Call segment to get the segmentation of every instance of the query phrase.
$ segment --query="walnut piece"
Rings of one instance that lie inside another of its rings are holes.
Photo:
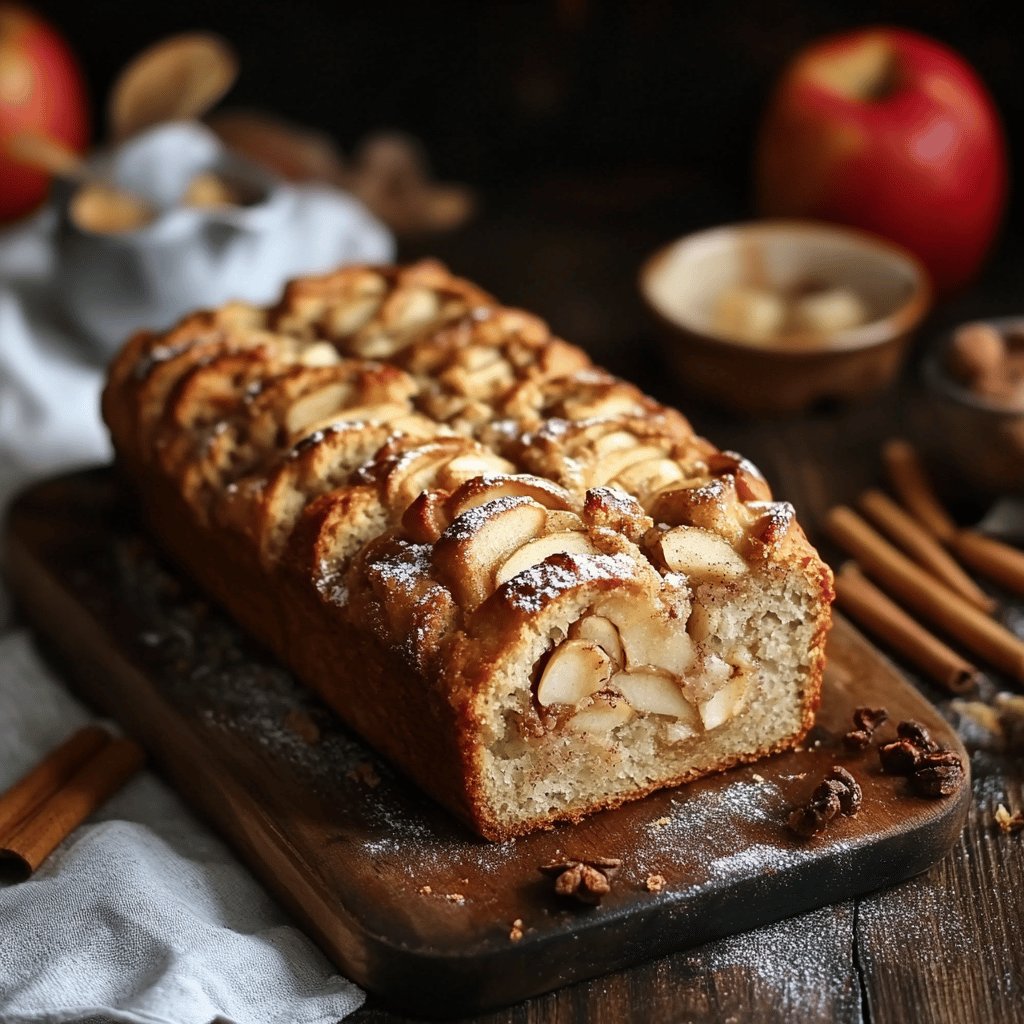
[[[621,867],[621,860],[617,858],[592,858],[584,861],[572,859],[553,862],[542,866],[538,869],[544,874],[555,879],[554,890],[560,896],[571,897],[583,903],[597,905],[610,890],[612,880],[618,873]]]
[[[883,771],[890,774],[907,776],[911,790],[919,795],[932,798],[946,797],[955,793],[966,779],[966,772],[962,761],[954,751],[940,747],[932,738],[925,727],[919,722],[908,720],[897,723],[897,739],[878,748]]]
[[[897,739],[879,747],[879,755],[883,771],[889,774],[908,776],[915,771],[924,755],[939,750],[938,744],[934,742],[927,730],[921,723],[911,720],[898,722],[897,729]]]
[[[901,739],[893,741],[884,745],[879,748],[879,756],[882,768],[885,773],[895,775],[909,775],[916,767],[923,752],[908,740]]]
[[[846,769],[835,765],[826,777],[826,782],[835,782],[844,788],[838,794],[842,814],[852,816],[858,813],[862,805],[862,790],[853,775]]]
[[[954,794],[961,786],[965,778],[964,766],[958,755],[949,750],[939,750],[922,755],[909,779],[911,787],[918,795],[934,798],[948,797]]]
[[[897,734],[899,738],[909,741],[924,752],[931,752],[939,749],[938,744],[933,740],[925,727],[919,722],[912,720],[908,720],[897,723]]]
[[[994,814],[994,819],[1000,830],[1004,833],[1008,834],[1018,832],[1024,830],[1024,814],[1019,810],[1011,814],[1008,809],[1000,802]]]
[[[792,811],[787,822],[790,829],[803,838],[811,838],[822,833],[837,815],[854,815],[860,810],[862,799],[861,788],[849,771],[839,766],[833,766],[829,773],[814,790],[807,804]]]
[[[321,734],[319,726],[309,713],[299,708],[292,708],[286,714],[283,721],[284,727],[308,745],[315,745],[320,742]]]
[[[844,743],[850,750],[859,750],[864,749],[870,744],[873,734],[888,718],[888,711],[884,708],[873,709],[866,706],[860,706],[855,709],[853,716],[853,728],[844,735]]]

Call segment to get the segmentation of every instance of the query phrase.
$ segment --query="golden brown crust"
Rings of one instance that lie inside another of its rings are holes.
[[[193,315],[164,335],[142,334],[130,340],[112,367],[102,405],[120,459],[140,494],[155,533],[177,559],[369,741],[486,837],[497,840],[586,814],[790,746],[810,728],[820,695],[832,589],[830,572],[808,543],[787,505],[776,502],[756,468],[695,435],[685,418],[589,363],[584,353],[552,336],[542,320],[507,308],[434,262],[406,268],[355,267],[292,283],[270,311],[241,306]],[[801,578],[813,599],[814,630],[799,711],[800,730],[773,742],[582,806],[515,819],[496,812],[488,798],[483,740],[486,696],[515,646],[547,618],[628,594],[679,636],[690,597],[664,538],[678,534],[725,540],[730,559],[757,575]]]

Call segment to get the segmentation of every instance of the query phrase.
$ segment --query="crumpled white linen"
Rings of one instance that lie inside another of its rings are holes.
[[[341,976],[233,856],[155,776],[145,771],[73,833],[27,882],[0,881],[0,1023],[9,1024],[118,1021],[148,1024],[207,1024],[215,1019],[244,1024],[330,1024],[361,1006],[364,993]],[[108,459],[110,449],[97,412],[103,372],[89,346],[66,324],[54,291],[54,219],[48,211],[18,229],[0,234],[0,513],[20,486],[43,474]],[[7,787],[92,715],[68,693],[38,656],[0,583],[0,790]],[[370,247],[348,240],[352,258],[387,259],[392,245],[381,251],[381,227],[374,222]],[[281,267],[281,282],[296,274],[326,270],[320,246],[317,265],[294,263]],[[334,230],[349,230],[352,224],[334,223]],[[308,230],[309,216],[295,222]],[[302,206],[301,188],[292,200]]]
[[[321,184],[289,185],[228,151],[210,129],[194,123],[165,123],[146,130],[113,151],[99,154],[90,162],[94,172],[145,199],[157,214],[151,222],[129,233],[105,234],[83,229],[76,219],[62,212],[69,209],[74,187],[64,184],[55,190],[58,225],[54,274],[59,305],[99,351],[110,356],[127,336],[139,329],[164,329],[195,309],[215,307],[230,301],[273,302],[287,277],[328,270],[343,263],[388,261],[393,255],[392,237],[356,198]],[[239,205],[189,206],[178,201],[196,176],[211,173],[236,183],[248,200]]]
[[[247,1024],[333,1024],[363,1004],[363,993],[334,969],[219,840],[213,837],[150,772],[130,782],[52,854],[29,881],[0,884],[0,1019],[6,1024],[44,1024],[101,1020],[147,1024],[208,1024],[215,1019]],[[0,790],[35,764],[43,754],[92,717],[42,665],[24,630],[10,630],[0,637]]]

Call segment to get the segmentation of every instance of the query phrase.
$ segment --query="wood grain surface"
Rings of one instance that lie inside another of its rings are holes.
[[[881,773],[874,749],[851,753],[841,743],[858,703],[887,707],[894,721],[911,718],[924,722],[940,744],[964,753],[948,724],[846,622],[838,620],[830,640],[824,697],[815,729],[797,750],[544,833],[497,845],[479,840],[393,773],[159,557],[141,534],[111,472],[95,471],[55,479],[32,488],[12,507],[6,554],[13,592],[87,698],[141,739],[172,783],[224,834],[349,976],[393,1004],[438,1017],[507,1003],[905,879],[931,866],[957,841],[966,811],[969,787],[944,801],[915,797],[902,779]],[[784,826],[789,809],[801,803],[835,763],[853,770],[865,793],[860,815],[841,818],[813,842],[798,839]],[[557,899],[537,866],[564,857],[615,856],[623,859],[623,872],[600,908],[585,908]],[[821,943],[835,942],[834,909],[818,919]],[[820,971],[821,952],[809,944],[798,967]],[[649,892],[647,877],[662,875],[664,891]],[[521,939],[509,938],[516,920],[523,922]]]

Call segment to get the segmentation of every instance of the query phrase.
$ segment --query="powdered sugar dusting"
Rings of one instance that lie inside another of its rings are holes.
[[[795,852],[799,861],[800,848],[794,848],[780,825],[786,816],[787,800],[774,784],[752,782],[740,777],[721,790],[684,789],[670,801],[670,813],[652,822],[638,838],[636,853],[639,868],[654,871],[663,866],[666,859],[676,862],[682,859],[712,878],[740,872],[756,874],[768,865],[777,869]],[[766,836],[778,837],[780,843],[749,847],[736,853],[735,830],[737,820],[761,825]],[[700,843],[694,843],[694,836],[700,836]]]
[[[587,582],[605,579],[630,579],[636,577],[636,564],[625,554],[570,554],[566,553],[537,564],[522,571],[505,584],[504,593],[507,601],[514,607],[528,613],[535,613],[563,594]]]
[[[447,528],[444,533],[445,537],[454,540],[467,540],[480,530],[497,515],[523,505],[534,505],[539,504],[529,497],[512,495],[500,497],[469,509],[458,516]],[[500,476],[495,478],[483,478],[484,483],[505,481],[506,478]]]
[[[695,978],[713,978],[723,1002],[741,1011],[735,1016],[722,1018],[732,1024],[759,1019],[748,1012],[751,1007],[771,1007],[771,1020],[862,1020],[859,988],[856,981],[853,948],[854,913],[851,903],[814,911],[736,935],[725,937],[683,954],[676,961],[675,972],[690,970]],[[743,992],[742,998],[729,998],[732,991]]]
[[[204,339],[202,335],[187,338],[173,345],[159,344],[144,352],[133,368],[133,373],[135,380],[140,381],[145,380],[156,366],[176,358]]]
[[[621,487],[613,486],[601,486],[592,488],[587,492],[599,499],[601,503],[614,509],[625,519],[634,519],[638,513],[644,513],[636,498]]]
[[[428,544],[417,544],[397,537],[394,542],[399,547],[397,551],[384,553],[366,563],[366,571],[389,585],[408,593],[415,591],[428,579],[431,562],[432,546]]]

